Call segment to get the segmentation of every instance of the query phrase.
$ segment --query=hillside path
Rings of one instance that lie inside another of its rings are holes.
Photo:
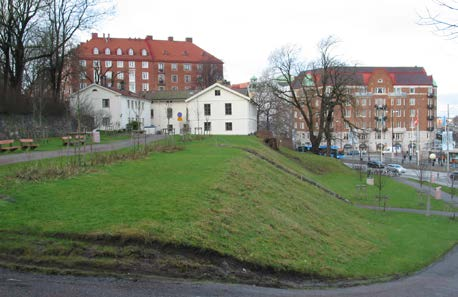
[[[71,147],[69,148],[64,148],[59,150],[51,151],[35,151],[22,153],[12,154],[8,154],[0,155],[0,165],[10,164],[24,162],[51,158],[75,155],[75,150]],[[116,150],[132,146],[134,142],[130,139],[125,140],[121,140],[106,144],[96,144],[92,145],[92,152],[102,152]],[[140,144],[147,143],[158,140],[164,138],[164,135],[147,135],[145,139],[140,139]],[[90,146],[86,146],[86,150],[82,152],[84,154],[91,153]]]

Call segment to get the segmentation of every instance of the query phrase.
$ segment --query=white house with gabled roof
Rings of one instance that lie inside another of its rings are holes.
[[[115,90],[95,84],[92,84],[87,87],[71,95],[70,100],[70,104],[71,108],[74,113],[79,109],[82,113],[93,117],[99,130],[113,130],[125,129],[128,123],[135,121],[140,122],[142,128],[151,125],[151,101],[140,97],[136,94],[127,91]]]
[[[219,135],[247,135],[255,133],[257,128],[257,109],[255,103],[248,97],[219,83],[216,83],[211,86],[199,92],[185,100],[187,109],[186,115],[184,115],[183,123],[189,125],[191,133],[205,133]]]

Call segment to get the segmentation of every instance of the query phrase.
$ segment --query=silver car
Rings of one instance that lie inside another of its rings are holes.
[[[401,175],[399,174],[406,173],[406,169],[400,165],[398,164],[387,164],[386,166],[387,170],[395,173]]]

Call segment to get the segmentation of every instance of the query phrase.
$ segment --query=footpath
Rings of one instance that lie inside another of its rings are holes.
[[[71,156],[76,154],[81,153],[85,154],[93,152],[100,152],[111,151],[129,147],[134,145],[132,138],[127,140],[116,141],[108,144],[97,144],[89,145],[85,146],[83,151],[77,151],[72,147],[64,148],[59,150],[51,151],[36,151],[21,153],[4,155],[0,155],[0,165],[10,164],[24,162],[52,158],[66,156]],[[144,138],[140,139],[140,144],[148,143],[159,140],[164,138],[164,135],[148,135]]]

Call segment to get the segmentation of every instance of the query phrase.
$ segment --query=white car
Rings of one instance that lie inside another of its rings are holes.
[[[406,169],[400,165],[398,164],[387,164],[386,166],[387,170],[391,171],[398,174],[406,173]]]

